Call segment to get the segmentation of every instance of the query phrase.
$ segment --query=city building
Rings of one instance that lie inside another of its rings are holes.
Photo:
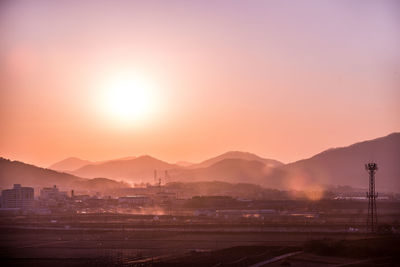
[[[40,190],[40,199],[43,200],[65,200],[67,197],[67,192],[65,192],[59,191],[59,190],[55,184],[53,187],[47,187]]]
[[[34,199],[34,189],[31,187],[23,187],[19,184],[14,184],[13,188],[11,189],[2,190],[2,195],[1,200],[2,204],[2,208],[9,209],[13,208],[24,209],[30,209],[33,207]]]

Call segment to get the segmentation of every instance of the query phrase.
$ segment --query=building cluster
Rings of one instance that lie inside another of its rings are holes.
[[[75,194],[73,189],[69,193],[65,191],[60,191],[57,186],[41,188],[39,195],[35,198],[34,193],[34,188],[30,187],[23,187],[16,183],[12,189],[7,189],[2,191],[1,200],[1,207],[0,211],[4,212],[23,213],[30,213],[42,215],[51,214],[71,214],[112,213],[153,214],[168,214],[168,211],[174,210],[173,214],[186,211],[188,216],[193,216],[199,218],[238,220],[244,219],[257,220],[278,220],[283,221],[290,217],[292,221],[296,219],[301,220],[318,218],[318,213],[308,212],[289,212],[285,211],[281,212],[275,209],[269,209],[253,207],[249,209],[253,203],[249,200],[238,199],[227,196],[197,196],[186,199],[177,199],[177,192],[169,192],[158,186],[152,186],[132,188],[127,189],[118,197],[95,195],[83,195]]]
[[[12,189],[2,190],[0,212],[16,212],[42,214],[59,213],[103,213],[107,212],[116,213],[123,212],[127,210],[153,206],[163,206],[176,205],[177,197],[176,193],[163,191],[158,187],[134,188],[119,197],[103,196],[99,194],[93,195],[76,195],[72,189],[69,193],[65,191],[60,191],[56,184],[52,187],[47,187],[40,189],[40,193],[36,198],[34,192],[34,188],[30,187],[23,187],[19,184],[15,184]]]

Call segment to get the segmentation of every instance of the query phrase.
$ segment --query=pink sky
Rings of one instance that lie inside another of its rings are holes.
[[[398,1],[144,1],[50,1],[1,1],[0,9],[0,156],[45,166],[69,156],[98,160],[146,154],[171,162],[180,160],[197,161],[231,150],[251,151],[262,156],[288,162],[311,156],[323,150],[385,135],[400,130],[400,5]],[[108,113],[113,113],[102,101],[101,95],[108,79],[121,71],[148,81],[153,85],[151,97],[151,114],[138,120],[122,122]]]

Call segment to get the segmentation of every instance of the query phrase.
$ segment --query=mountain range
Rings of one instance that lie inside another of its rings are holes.
[[[260,162],[267,167],[278,167],[284,165],[283,163],[276,160],[270,159],[266,159],[254,154],[248,152],[234,151],[230,151],[215,157],[206,160],[198,164],[193,164],[188,167],[193,168],[204,168],[209,167],[223,160],[230,159],[238,159],[248,161],[255,161]]]
[[[367,141],[361,142],[345,147],[330,149],[316,155],[308,159],[302,160],[282,166],[273,170],[267,177],[269,186],[280,188],[306,188],[330,185],[347,185],[358,188],[368,188],[368,181],[369,177],[364,167],[366,162],[376,162],[379,168],[376,174],[376,187],[378,191],[400,191],[400,133],[394,133],[387,136]]]
[[[58,184],[57,180],[66,184],[72,179],[83,184],[90,184],[91,179],[101,177],[133,183],[147,182],[154,183],[154,170],[157,170],[157,178],[161,178],[163,183],[175,181],[184,182],[207,181],[221,181],[233,183],[252,183],[272,188],[300,190],[320,190],[329,186],[346,185],[357,188],[368,188],[368,175],[364,168],[364,164],[370,161],[378,162],[379,169],[376,175],[376,185],[378,191],[385,191],[400,192],[400,133],[394,133],[387,136],[354,144],[346,147],[335,148],[324,151],[310,158],[287,164],[271,159],[265,159],[249,152],[231,151],[204,161],[200,163],[186,164],[173,164],[148,156],[131,157],[106,161],[93,162],[76,158],[69,158],[51,165],[50,169],[56,170],[43,169],[28,165],[39,170],[34,171],[36,179],[27,181],[36,183],[40,173],[43,173],[43,184],[48,184],[48,179],[53,184]],[[19,173],[16,169],[11,173],[9,168],[21,169],[21,166],[13,162],[12,168],[5,163],[5,159],[0,160],[0,185],[3,186],[3,180],[10,180],[9,176],[22,177],[24,172]],[[111,180],[106,181],[114,186],[121,186],[121,184]],[[4,171],[6,164],[8,172]],[[33,175],[26,175],[27,179]],[[167,170],[169,175],[164,175]]]
[[[118,180],[124,180],[130,182],[153,182],[154,174],[154,170],[162,171],[174,169],[180,167],[177,165],[168,163],[146,155],[130,159],[126,159],[107,161],[103,163],[92,164],[86,165],[75,170],[69,173],[82,177],[89,178],[101,177],[105,177]]]
[[[74,170],[89,164],[94,164],[94,162],[87,160],[83,160],[76,157],[70,157],[63,160],[53,164],[50,167],[49,165],[49,169],[51,169],[59,171],[69,171]]]
[[[376,174],[376,187],[378,191],[391,191],[400,192],[400,133],[395,133],[387,136],[368,141],[358,143],[345,147],[329,149],[318,154],[310,158],[287,164],[277,164],[270,166],[264,162],[259,160],[246,160],[238,158],[225,158],[209,166],[202,168],[171,171],[171,176],[180,181],[194,181],[215,180],[235,183],[244,182],[257,184],[272,188],[296,190],[320,190],[332,186],[339,186],[344,185],[367,190],[368,186],[368,174],[365,169],[365,163],[373,161],[377,163],[379,168]]]
[[[75,176],[70,174],[43,168],[17,161],[12,161],[4,158],[0,158],[0,188],[10,188],[14,184],[21,184],[24,186],[29,186],[37,188],[50,187],[56,185],[64,190],[75,189],[94,192],[108,192],[116,189],[128,187],[126,183],[119,182],[106,178],[101,178],[87,179]]]
[[[47,168],[55,170],[60,171],[66,171],[66,172],[75,170],[87,165],[95,165],[113,161],[128,160],[137,158],[133,156],[132,156],[131,157],[127,157],[109,160],[101,161],[93,161],[85,160],[75,157],[70,157],[63,160],[55,163]]]
[[[247,182],[261,183],[259,179],[264,172],[283,165],[281,162],[270,159],[265,159],[254,154],[246,152],[235,151],[231,151],[204,161],[200,163],[183,166],[176,164],[171,164],[149,156],[142,156],[130,159],[125,159],[108,161],[101,163],[91,163],[67,172],[74,175],[87,178],[106,177],[117,180],[122,180],[133,183],[145,182],[154,183],[154,170],[158,170],[158,175],[155,182],[158,182],[158,178],[162,178],[165,183],[165,171],[168,171],[169,181],[185,181],[186,176],[191,181],[217,180],[233,182],[242,182],[243,178],[247,178]],[[59,166],[69,161],[65,160],[51,166]],[[63,167],[59,170],[65,170],[65,164]]]

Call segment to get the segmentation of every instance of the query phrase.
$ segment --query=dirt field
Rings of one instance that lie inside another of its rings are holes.
[[[174,221],[169,217],[161,217],[156,223],[150,216],[121,216],[117,215],[99,216],[92,215],[74,216],[48,215],[50,216],[33,216],[2,217],[0,223],[0,258],[2,263],[15,266],[122,266],[153,266],[157,263],[161,266],[172,266],[177,265],[177,261],[187,262],[192,260],[199,262],[196,258],[212,259],[215,264],[223,262],[238,262],[239,266],[245,266],[256,261],[268,260],[273,256],[303,248],[305,243],[311,240],[320,240],[324,239],[349,241],[375,237],[362,231],[348,231],[349,225],[338,224],[302,223],[263,224],[250,222],[222,223],[200,218],[195,221],[191,218],[185,218]],[[233,249],[238,246],[248,253],[232,253],[228,261],[213,252]],[[172,264],[170,260],[179,259]],[[212,256],[203,253],[214,253]],[[303,261],[300,257],[298,262]]]
[[[195,251],[216,250],[236,246],[301,246],[305,241],[324,238],[347,239],[354,239],[365,238],[363,234],[314,233],[250,232],[202,232],[180,231],[135,231],[103,231],[87,230],[83,231],[69,230],[3,229],[0,242],[0,257],[5,261],[22,266],[28,262],[35,261],[37,266],[50,266],[56,263],[67,266],[78,266],[87,261],[92,262],[100,258],[131,259],[145,257],[155,257],[164,255],[179,254]]]

